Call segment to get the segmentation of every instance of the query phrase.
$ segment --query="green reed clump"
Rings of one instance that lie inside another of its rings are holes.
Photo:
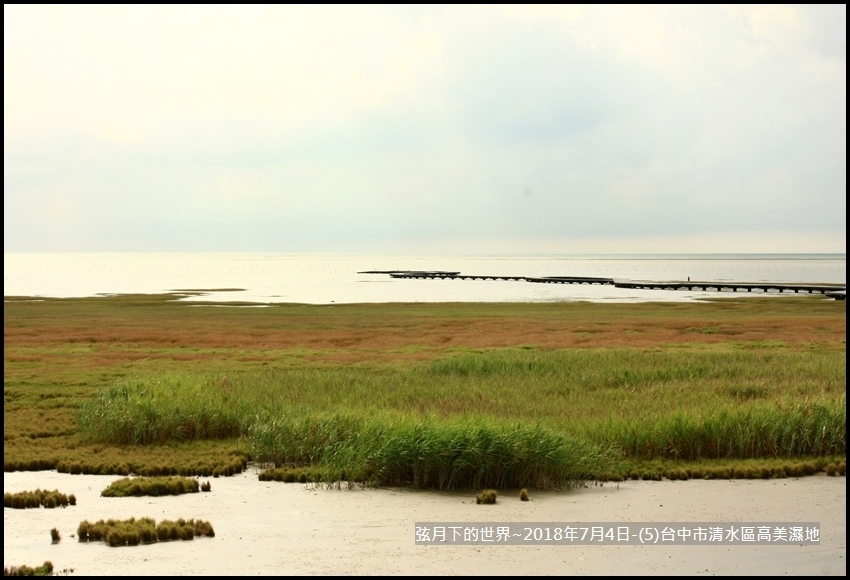
[[[497,500],[497,490],[487,489],[477,494],[476,499],[476,504],[495,504]]]
[[[4,567],[4,576],[52,576],[54,567],[51,561],[45,561],[43,565],[39,567],[31,567],[26,565],[20,566]]]
[[[157,542],[176,540],[191,540],[196,536],[214,537],[213,528],[209,522],[191,519],[164,520],[157,524],[153,518],[132,518],[121,521],[110,519],[92,523],[87,520],[80,523],[77,530],[79,542],[102,541],[113,547],[122,546],[132,546]]]
[[[53,527],[50,531],[52,544],[58,544],[61,540],[61,535],[58,529]]]
[[[803,397],[823,397],[832,401],[844,393],[844,358],[841,352],[751,351],[727,347],[720,349],[630,349],[616,348],[545,350],[495,349],[462,352],[431,362],[389,367],[318,366],[205,376],[174,375],[156,379],[124,381],[102,391],[80,409],[80,428],[89,440],[107,443],[147,443],[240,437],[258,414],[304,407],[314,413],[336,413],[343,410],[358,413],[386,412],[414,416],[464,417],[474,414],[506,421],[543,421],[562,428],[604,420],[607,416],[635,420],[656,414],[721,408],[751,402],[788,404]]]
[[[682,412],[631,421],[611,420],[604,424],[589,426],[586,431],[590,438],[604,440],[623,449],[627,457],[651,458],[655,457],[691,460],[709,458],[724,459],[744,459],[766,457],[821,456],[846,453],[846,415],[843,399],[839,401],[801,403],[794,405],[777,405],[751,404],[742,407],[708,410],[702,413]]]
[[[147,477],[125,478],[113,482],[101,492],[101,497],[155,496],[178,495],[190,493],[197,493],[199,489],[199,480],[188,477],[172,476],[170,477]]]
[[[837,353],[812,353],[781,350],[759,351],[731,349],[708,350],[670,349],[596,348],[551,350],[493,349],[460,353],[422,365],[416,372],[431,382],[447,379],[461,379],[468,384],[480,381],[497,381],[501,379],[516,381],[542,380],[570,391],[592,392],[601,390],[636,391],[663,385],[717,385],[720,394],[732,400],[772,398],[777,384],[793,383],[797,378],[819,383],[819,388],[832,388],[829,382],[843,374],[843,358]]]
[[[100,391],[96,397],[80,406],[80,430],[92,441],[116,444],[146,444],[188,440],[222,439],[238,437],[244,432],[247,418],[251,416],[255,406],[250,393],[250,381],[235,382],[225,376],[171,376],[153,380],[127,380]]]
[[[568,436],[541,425],[505,424],[481,419],[462,421],[417,421],[388,417],[322,414],[318,416],[279,417],[272,420],[259,421],[250,431],[254,458],[280,466],[321,465],[327,478],[369,482],[378,485],[410,485],[417,488],[453,489],[491,487],[495,488],[531,486],[540,489],[572,486],[589,479],[595,471],[609,470],[618,465],[620,458],[615,451],[594,445],[579,437]]]
[[[36,508],[43,507],[47,508],[66,507],[69,505],[76,505],[76,498],[74,494],[66,495],[56,490],[50,491],[37,489],[33,491],[27,491],[15,493],[4,493],[4,507],[19,509]]]
[[[520,491],[520,500],[523,501],[529,501],[529,496],[527,488],[522,488]]]
[[[620,481],[628,476],[618,456],[631,460],[657,457],[684,460],[770,458],[844,454],[846,449],[845,370],[843,351],[801,351],[782,348],[756,349],[724,345],[662,349],[595,348],[553,350],[512,348],[462,351],[431,362],[388,366],[325,365],[206,376],[180,376],[119,382],[82,406],[79,423],[86,439],[110,444],[167,443],[238,437],[248,450],[231,467],[218,465],[210,472],[198,466],[114,464],[112,474],[227,476],[243,470],[249,458],[283,468],[317,467],[328,481],[352,481],[442,489],[519,486],[558,487],[585,480]],[[98,466],[70,459],[59,467],[75,474]]]

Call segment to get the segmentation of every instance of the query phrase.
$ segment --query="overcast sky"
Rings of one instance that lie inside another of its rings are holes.
[[[4,251],[165,251],[577,253],[650,252],[846,252],[846,6],[517,7],[246,7],[4,6]]]

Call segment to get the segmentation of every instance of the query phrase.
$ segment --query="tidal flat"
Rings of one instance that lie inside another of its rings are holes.
[[[99,493],[118,477],[37,472],[4,473],[4,489],[18,491],[38,485],[62,488],[79,497],[78,505],[64,509],[4,510],[4,566],[53,562],[55,572],[74,570],[72,575],[97,576],[176,575],[447,575],[846,575],[846,479],[826,476],[764,480],[631,481],[584,486],[568,491],[529,492],[529,501],[521,501],[517,490],[503,490],[494,505],[477,505],[474,492],[415,491],[408,488],[332,489],[310,485],[259,481],[255,468],[236,475],[212,480],[212,491],[184,496],[104,498]],[[820,542],[804,544],[692,546],[655,544],[639,545],[573,545],[556,541],[534,545],[415,545],[416,522],[550,523],[562,526],[606,522],[613,524],[663,522],[682,525],[710,522],[818,522]],[[79,543],[74,535],[80,521],[129,517],[163,519],[192,518],[210,521],[216,537],[127,547],[110,547],[103,543]],[[51,545],[50,529],[61,531],[62,542]]]
[[[212,478],[213,493],[162,501],[211,501],[217,490],[242,484],[242,509],[250,511],[258,489],[305,491],[296,498],[385,498],[399,494],[414,505],[428,498],[455,498],[461,506],[483,488],[528,488],[533,499],[591,497],[597,489],[631,491],[688,486],[695,490],[726,489],[733,504],[742,485],[792,488],[840,482],[842,503],[846,448],[846,303],[814,296],[724,298],[696,303],[601,304],[597,303],[271,304],[264,308],[228,308],[241,304],[221,302],[215,308],[188,304],[176,294],[38,300],[6,297],[4,308],[4,479],[6,491],[56,487],[65,494],[94,477],[112,480],[128,475],[182,475]],[[258,481],[263,468],[297,468],[307,465],[320,468],[326,481],[307,485]],[[217,541],[230,515],[176,511],[166,516],[209,519],[218,535],[177,546],[141,546],[138,550],[173,550],[197,562],[187,551]],[[104,517],[167,517],[123,506],[162,505],[159,498],[122,498],[121,510],[99,515],[78,504],[79,521]],[[31,552],[20,562],[6,539],[7,565],[42,565],[41,556]],[[71,550],[66,526],[60,546],[50,546],[48,533],[57,523],[31,531],[46,536],[46,549]],[[773,521],[787,520],[785,500],[774,500],[775,512],[759,511]],[[25,525],[36,516],[6,512],[7,525]],[[504,516],[525,521],[551,521],[541,514],[511,513]],[[639,518],[627,502],[610,521]],[[355,480],[355,490],[331,491],[320,486]],[[355,518],[346,524],[354,537],[370,534]],[[441,511],[423,506],[420,519],[436,520]],[[67,489],[42,480],[69,477]],[[350,566],[341,538],[335,554]],[[272,534],[273,524],[257,523],[258,531]],[[480,515],[458,512],[452,522]],[[71,565],[53,558],[56,569]],[[733,516],[717,508],[717,518]],[[315,570],[332,569],[325,560]]]

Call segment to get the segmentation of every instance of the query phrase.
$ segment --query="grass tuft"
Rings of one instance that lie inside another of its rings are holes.
[[[123,478],[112,483],[100,493],[102,497],[158,496],[179,495],[190,493],[197,493],[199,489],[199,483],[197,479],[178,476],[168,477],[151,477]]]
[[[24,565],[20,566],[4,567],[4,576],[52,576],[54,567],[51,561],[45,561],[43,565],[39,567],[32,567]]]
[[[47,508],[66,507],[69,505],[76,505],[76,498],[73,494],[69,495],[63,494],[56,490],[50,491],[37,489],[33,491],[27,491],[15,493],[4,493],[4,508],[22,509],[43,507]]]
[[[118,521],[113,519],[103,520],[93,523],[86,520],[80,523],[77,533],[80,542],[102,541],[112,547],[137,545],[176,540],[191,540],[197,536],[203,536],[214,537],[214,530],[209,522],[194,519],[163,520],[158,524],[151,518],[131,518],[123,521]]]

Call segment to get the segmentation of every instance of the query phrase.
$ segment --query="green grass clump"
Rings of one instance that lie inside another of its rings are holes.
[[[57,490],[50,491],[37,489],[33,491],[27,491],[15,493],[4,493],[4,507],[17,509],[36,508],[40,507],[51,508],[72,506],[76,505],[76,498],[74,494],[68,495],[61,493]]]
[[[111,519],[92,523],[87,520],[81,522],[78,528],[78,537],[80,542],[102,541],[113,547],[122,546],[132,546],[157,542],[176,540],[191,540],[197,536],[203,536],[214,537],[214,532],[210,523],[199,520],[164,520],[157,524],[153,518],[128,519],[130,520],[119,521]]]
[[[610,420],[604,424],[588,425],[586,433],[592,439],[607,441],[622,448],[626,456],[647,459],[655,457],[685,460],[716,459],[740,459],[806,456],[825,456],[846,453],[846,413],[843,405],[845,400],[843,396],[834,401],[813,401],[791,404],[775,404],[755,403],[733,408],[709,408],[700,413],[683,411],[666,414],[650,414],[638,420]]]
[[[524,488],[520,490],[520,500],[523,501],[529,501],[528,489]]]
[[[839,470],[840,462],[845,460],[840,456],[824,456],[826,457],[758,458],[741,460],[733,459],[705,459],[689,461],[660,458],[649,460],[632,459],[628,461],[627,476],[632,479],[647,479],[666,478],[671,480],[694,479],[772,479],[829,473],[831,464],[837,474]]]
[[[120,446],[102,448],[98,446],[87,452],[77,452],[78,459],[62,459],[48,469],[55,469],[63,473],[77,474],[139,476],[152,477],[175,476],[228,476],[243,472],[249,460],[247,451],[237,444],[225,449],[208,441],[174,443],[167,446],[136,446],[133,461],[126,461],[126,447]],[[178,464],[170,464],[174,456],[185,458]],[[108,459],[111,454],[114,458]]]
[[[39,567],[32,567],[24,565],[20,566],[4,567],[4,576],[51,576],[54,568],[52,563],[49,561],[45,561],[43,565]]]
[[[495,504],[496,502],[498,493],[497,490],[492,489],[488,489],[479,493],[476,497],[476,504]]]
[[[148,477],[126,478],[113,482],[101,492],[101,497],[157,496],[178,495],[190,493],[195,493],[199,491],[199,483],[197,479],[186,477],[173,476],[169,477]]]
[[[326,482],[330,479],[327,470],[316,467],[279,467],[264,469],[259,475],[259,481],[273,481],[289,483],[319,483]]]
[[[131,380],[120,382],[99,392],[95,398],[84,405],[80,417],[81,431],[94,441],[104,443],[138,445],[171,442],[234,438],[243,434],[254,409],[254,402],[249,391],[250,385],[244,382],[235,388],[227,377],[181,376],[167,376],[145,381]]]
[[[377,416],[367,417],[338,413],[315,417],[291,415],[258,423],[252,431],[253,455],[259,460],[283,466],[319,464],[330,481],[347,480],[387,486],[411,486],[422,489],[518,488],[532,486],[539,489],[570,487],[587,480],[594,471],[616,469],[621,459],[616,452],[590,443],[580,437],[566,435],[541,425],[506,424],[482,419],[462,421],[414,421],[409,419]]]
[[[61,540],[61,535],[58,529],[53,527],[50,531],[52,543],[55,544],[59,543]]]
[[[184,540],[190,540],[197,536],[201,536],[214,537],[214,532],[209,522],[180,519],[176,521],[164,520],[156,526],[157,541]]]

